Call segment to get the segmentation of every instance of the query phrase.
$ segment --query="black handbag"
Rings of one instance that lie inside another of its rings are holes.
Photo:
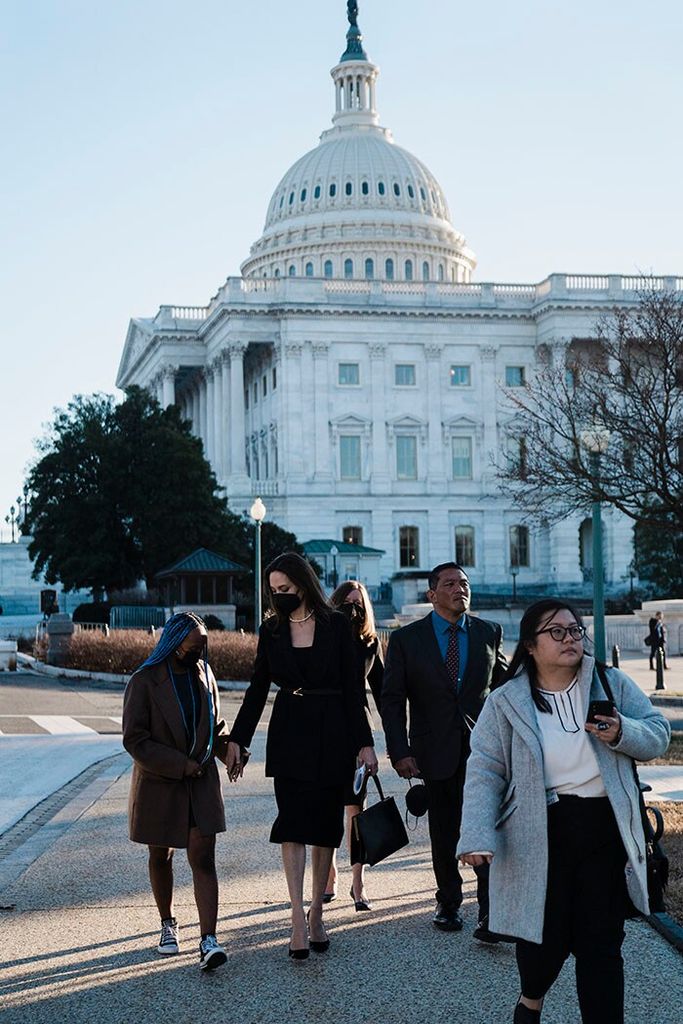
[[[664,892],[668,883],[669,869],[669,860],[660,843],[664,830],[664,822],[660,811],[656,808],[645,804],[643,793],[652,788],[640,782],[635,760],[631,759],[632,768],[638,792],[641,821],[645,838],[648,898],[651,913],[665,913]],[[596,663],[596,669],[607,698],[617,707],[607,678],[605,666]],[[630,911],[627,916],[631,917],[638,916],[638,912],[629,899]],[[654,818],[655,825],[651,824]]]
[[[353,818],[351,844],[351,863],[375,865],[408,844],[409,840],[403,820],[393,797],[385,798],[379,780],[376,776],[372,776],[380,797],[379,802],[369,806]]]

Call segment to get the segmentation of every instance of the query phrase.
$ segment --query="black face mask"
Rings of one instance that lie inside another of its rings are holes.
[[[426,813],[428,809],[428,794],[425,784],[410,785],[412,786],[405,795],[405,800],[407,809],[414,817],[420,817]]]
[[[193,668],[198,664],[203,652],[198,650],[191,650],[186,652],[181,656],[175,655],[178,661],[184,668]]]
[[[346,602],[341,605],[339,610],[347,617],[353,626],[359,629],[365,621],[365,609],[354,603]]]
[[[296,593],[279,593],[270,595],[274,607],[277,613],[282,616],[289,616],[301,605],[301,599]]]

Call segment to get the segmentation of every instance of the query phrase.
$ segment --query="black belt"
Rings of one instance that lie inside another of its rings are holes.
[[[336,689],[327,689],[323,688],[311,689],[305,689],[301,688],[293,689],[281,687],[279,691],[290,695],[299,697],[306,696],[321,696],[342,695],[343,691]]]

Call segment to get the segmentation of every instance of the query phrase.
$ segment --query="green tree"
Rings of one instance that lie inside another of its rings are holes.
[[[635,528],[635,566],[640,579],[652,585],[654,591],[659,598],[678,597],[683,593],[683,530],[672,520],[670,530],[663,530],[658,526],[653,526],[646,522],[637,524]]]
[[[117,404],[111,395],[76,396],[65,410],[58,410],[44,438],[38,444],[39,457],[27,479],[33,497],[24,530],[33,537],[28,551],[35,562],[35,576],[44,573],[49,583],[60,581],[67,590],[90,589],[95,596],[133,586],[142,578],[150,585],[156,572],[198,547],[208,547],[252,569],[253,530],[248,520],[229,511],[199,442],[175,406],[164,409],[141,388],[131,388],[124,402]],[[294,537],[269,522],[264,529],[264,551],[268,559],[286,548],[302,551]]]

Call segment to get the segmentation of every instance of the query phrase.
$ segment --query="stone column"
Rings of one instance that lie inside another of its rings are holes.
[[[441,426],[441,398],[443,384],[441,366],[442,344],[427,344],[424,349],[427,365],[428,423],[428,458],[427,473],[429,493],[446,493],[446,477],[444,453]],[[432,532],[432,514],[430,514],[430,539]],[[435,541],[435,545],[441,544],[441,540]]]
[[[282,367],[283,409],[284,414],[281,435],[281,474],[293,485],[301,485],[305,478],[305,468],[303,456],[303,436],[304,428],[303,415],[301,363],[302,347],[300,342],[284,343],[283,350]]]
[[[245,446],[244,372],[244,357],[247,347],[245,342],[235,341],[230,344],[229,350],[230,366],[230,407],[231,419],[230,440],[231,462],[231,488],[235,488],[244,493],[248,493],[250,485],[246,473]]]
[[[479,463],[481,470],[481,478],[482,484],[491,483],[495,480],[495,470],[491,463],[491,459],[497,457],[499,448],[496,411],[498,402],[496,374],[496,359],[497,349],[493,346],[485,346],[480,349],[480,366],[472,368],[475,373],[479,371],[481,381],[480,386],[480,393],[483,424],[483,450],[480,454]]]
[[[214,471],[220,482],[224,480],[224,462],[223,457],[224,439],[222,427],[222,372],[220,359],[215,359],[212,365],[214,378],[214,460]]]
[[[207,458],[215,471],[215,415],[214,411],[215,399],[215,388],[214,390],[215,376],[213,365],[208,365],[206,372],[206,445]]]
[[[175,388],[175,380],[177,367],[170,365],[165,365],[162,371],[162,396],[161,403],[165,409],[176,402]]]
[[[316,396],[314,380],[313,355],[315,347],[309,341],[302,346],[299,363],[300,379],[299,399],[303,408],[308,411],[304,428],[302,434],[302,445],[303,467],[307,480],[312,481],[317,469],[316,460],[316,452],[318,444],[316,435],[318,428],[316,401],[320,396]],[[328,426],[325,431],[329,433]]]
[[[205,458],[208,458],[207,449],[207,408],[206,375],[204,371],[201,371],[199,376],[198,385],[199,409],[199,435],[203,444]]]
[[[230,356],[228,351],[222,350],[221,355],[222,424],[221,428],[223,440],[223,477],[226,481],[231,472],[231,410],[230,387]]]
[[[191,408],[192,426],[193,432],[196,437],[200,437],[200,418],[199,395],[199,389],[196,381],[193,381],[191,395],[190,393]]]
[[[325,491],[330,488],[333,476],[332,456],[330,442],[329,417],[329,393],[328,370],[329,342],[316,342],[313,346],[314,406],[315,469],[315,479],[324,485]]]
[[[371,365],[371,402],[372,428],[372,457],[371,492],[378,494],[389,494],[391,489],[391,477],[388,464],[385,385],[386,387],[386,369],[385,365],[386,345],[382,343],[370,343],[369,350]]]
[[[163,407],[164,405],[164,385],[163,376],[160,371],[155,377],[153,382],[155,389],[155,396],[159,404]]]

